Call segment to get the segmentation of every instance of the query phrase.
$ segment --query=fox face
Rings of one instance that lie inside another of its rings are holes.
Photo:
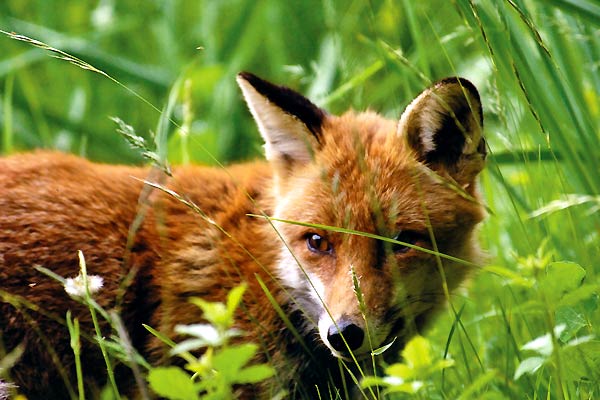
[[[358,358],[366,357],[374,349],[393,342],[400,347],[423,326],[467,275],[471,264],[480,256],[473,231],[485,214],[477,193],[476,178],[484,166],[486,148],[482,133],[482,109],[476,88],[467,79],[451,78],[438,82],[418,96],[406,109],[398,121],[388,120],[373,112],[357,113],[351,111],[339,116],[331,115],[290,89],[273,85],[247,73],[238,75],[238,82],[265,142],[266,155],[274,169],[274,194],[273,225],[281,238],[279,259],[274,271],[288,290],[292,303],[305,314],[307,332],[315,330],[334,356],[344,358],[351,354]]]

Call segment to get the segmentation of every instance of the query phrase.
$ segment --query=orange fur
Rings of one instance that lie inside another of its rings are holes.
[[[268,397],[284,387],[293,396],[315,397],[314,384],[325,394],[328,382],[341,386],[336,357],[346,358],[345,350],[333,344],[331,332],[346,322],[367,333],[372,342],[355,337],[353,349],[359,357],[397,337],[391,358],[445,301],[440,264],[450,291],[467,277],[468,267],[412,249],[391,250],[388,245],[370,238],[279,222],[273,224],[247,214],[263,214],[289,220],[326,225],[391,237],[400,232],[419,232],[414,244],[470,261],[477,261],[479,252],[473,229],[484,216],[473,179],[483,166],[484,153],[466,145],[453,164],[428,157],[418,143],[418,126],[403,126],[372,113],[347,113],[339,117],[318,113],[312,104],[287,104],[289,93],[275,87],[262,87],[246,74],[240,83],[268,146],[269,161],[236,165],[223,169],[200,167],[175,167],[173,178],[166,178],[149,169],[96,164],[73,156],[46,151],[0,158],[0,338],[8,351],[23,343],[26,351],[10,375],[30,398],[59,398],[65,394],[55,363],[63,364],[67,377],[75,374],[64,316],[69,308],[88,334],[91,330],[90,313],[67,295],[61,285],[34,269],[37,264],[68,278],[78,274],[77,249],[84,253],[89,273],[102,276],[105,284],[96,297],[101,306],[119,311],[135,347],[156,363],[165,362],[165,346],[144,331],[143,322],[172,337],[174,325],[196,323],[201,319],[197,307],[187,302],[191,296],[222,302],[231,288],[244,281],[249,285],[236,324],[262,349],[256,361],[270,361],[279,372],[276,378],[260,386],[239,388],[240,397]],[[89,387],[103,382],[103,363],[97,344],[83,340],[83,367]],[[269,302],[257,280],[261,278],[301,334],[312,354],[306,354]],[[140,179],[158,180],[199,207],[208,218],[203,218],[175,198],[143,184]],[[310,235],[317,234],[331,247],[331,252],[316,252],[307,245]],[[366,315],[362,315],[353,286],[352,271],[356,274],[366,306]],[[460,96],[454,80],[440,92],[442,96]],[[439,112],[416,100],[410,112]],[[281,148],[280,129],[284,125],[286,137],[294,138]],[[438,117],[425,128],[443,131]],[[480,131],[471,127],[473,141],[480,142]],[[131,229],[136,216],[144,216],[138,229]],[[111,334],[108,326],[102,325],[104,335]],[[313,289],[304,273],[315,282]]]

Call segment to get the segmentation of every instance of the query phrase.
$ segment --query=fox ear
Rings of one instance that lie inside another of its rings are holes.
[[[469,185],[483,168],[486,155],[486,144],[482,135],[483,119],[482,109],[478,91],[472,83],[462,78],[448,78],[438,82],[419,95],[406,109],[401,118],[399,126],[399,133],[405,137],[409,145],[415,152],[419,160],[434,170],[443,170],[447,172],[459,183],[465,185]]]
[[[244,72],[237,75],[237,80],[247,104],[258,126],[260,132],[264,140],[267,159],[285,170],[297,163],[304,164],[311,161],[314,152],[320,147],[321,137],[321,127],[326,113],[300,94],[288,88],[272,84],[250,73]]]

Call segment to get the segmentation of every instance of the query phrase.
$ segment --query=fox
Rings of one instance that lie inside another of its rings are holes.
[[[78,250],[85,256],[88,274],[102,277],[103,283],[93,298],[101,307],[118,312],[133,347],[154,365],[169,363],[169,347],[142,327],[148,324],[166,337],[176,338],[175,326],[203,321],[197,307],[188,300],[196,296],[207,301],[224,301],[231,289],[245,282],[246,288],[234,325],[245,334],[242,339],[260,344],[254,362],[269,362],[276,374],[264,382],[236,387],[238,398],[269,398],[283,392],[290,398],[316,398],[324,393],[337,393],[344,399],[342,387],[359,383],[352,364],[373,358],[375,349],[387,347],[381,356],[387,363],[398,359],[400,351],[413,336],[422,332],[469,276],[482,257],[477,228],[486,215],[477,178],[484,167],[487,151],[483,131],[483,112],[478,90],[468,79],[452,77],[435,82],[408,104],[399,119],[389,119],[371,110],[333,115],[289,87],[276,85],[245,71],[237,75],[237,83],[264,142],[265,161],[250,161],[222,167],[187,165],[173,167],[170,177],[147,166],[106,165],[58,152],[42,150],[0,158],[0,342],[4,353],[21,346],[22,354],[10,371],[10,379],[28,399],[66,398],[75,384],[75,363],[65,322],[68,309],[80,322],[82,332],[94,332],[89,310],[71,298],[61,283],[36,269],[39,265],[64,278],[78,275]],[[97,342],[81,339],[81,361],[86,387],[100,389],[106,382],[105,365]],[[119,389],[135,386],[126,366],[115,366]],[[111,335],[111,327],[99,320],[102,335]]]

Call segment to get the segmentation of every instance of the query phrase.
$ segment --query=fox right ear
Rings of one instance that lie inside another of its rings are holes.
[[[277,165],[280,173],[290,169],[293,164],[304,164],[311,161],[315,150],[319,150],[321,139],[321,127],[326,113],[300,94],[288,88],[270,83],[250,73],[243,72],[237,75],[237,82],[241,89],[247,104],[258,126],[260,133],[264,140],[267,159]]]
[[[483,168],[486,155],[486,148],[485,141],[482,135],[483,123],[482,109],[478,92],[474,85],[466,79],[460,78],[448,78],[438,82],[420,94],[405,110],[400,120],[399,131],[416,154],[417,158],[433,170],[446,172],[459,183],[464,186],[471,184],[476,176]]]

